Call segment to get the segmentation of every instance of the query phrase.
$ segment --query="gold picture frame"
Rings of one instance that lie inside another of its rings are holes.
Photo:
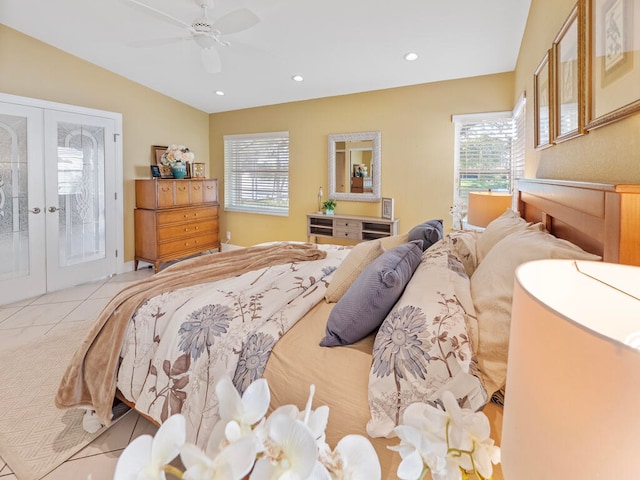
[[[534,133],[534,145],[536,149],[548,147],[552,144],[551,133],[553,130],[553,102],[551,68],[550,58],[552,54],[552,50],[548,50],[535,71],[534,76],[534,122],[535,126]]]
[[[553,69],[554,115],[553,142],[557,143],[584,134],[585,107],[584,88],[584,66],[585,62],[584,47],[584,4],[581,0],[572,10],[560,31],[554,40],[552,48]]]
[[[586,129],[593,129],[609,124],[640,110],[640,63],[634,50],[634,36],[640,32],[640,21],[636,9],[640,8],[638,0],[586,0],[588,44],[588,71],[587,80],[589,85]]]
[[[161,159],[162,155],[168,148],[168,146],[151,145],[151,161],[152,165],[157,165],[160,172],[160,178],[164,179],[173,178],[173,173],[170,166],[162,163]]]

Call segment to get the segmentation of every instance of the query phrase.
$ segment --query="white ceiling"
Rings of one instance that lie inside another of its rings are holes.
[[[240,8],[247,8],[259,16],[260,22],[249,29],[222,37],[232,44],[227,47],[218,47],[222,63],[222,73],[206,74],[200,59],[200,48],[191,40],[155,47],[132,47],[131,42],[182,36],[185,30],[120,0],[0,0],[0,22],[19,31],[208,113],[223,111],[509,71],[514,70],[531,0],[217,0],[208,15],[214,19]],[[200,0],[140,0],[189,24],[201,15]],[[409,51],[418,52],[419,60],[406,62],[402,56]],[[290,79],[295,74],[303,75],[305,82],[295,82]],[[215,95],[216,90],[225,92],[224,96]]]

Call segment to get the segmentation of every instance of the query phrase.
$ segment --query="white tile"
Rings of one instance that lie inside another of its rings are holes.
[[[6,308],[0,308],[0,323],[1,323],[12,315],[19,311],[22,307],[18,306],[14,307]]]
[[[86,447],[71,458],[71,460],[77,459],[109,452],[118,451],[124,449],[130,443],[139,416],[135,411],[129,411],[119,421],[94,440]]]
[[[85,300],[66,316],[63,320],[63,322],[70,322],[90,320],[95,320],[103,309],[105,305],[109,302],[110,298],[95,298]]]
[[[132,271],[116,275],[107,281],[108,283],[112,283],[131,282],[138,281],[149,277],[153,275],[154,273],[153,269],[148,269],[140,269],[137,271]]]
[[[135,428],[132,435],[131,440],[135,439],[139,436],[146,434],[148,435],[155,436],[159,427],[153,423],[142,416],[138,415],[138,420]]]
[[[78,286],[44,294],[31,303],[31,305],[36,305],[43,304],[85,300],[103,285],[106,282],[102,281]]]
[[[117,462],[121,451],[116,451],[82,458],[65,462],[52,472],[42,478],[42,480],[85,480],[90,478],[92,480],[112,480],[114,475]]]
[[[31,305],[24,307],[19,311],[14,314],[0,324],[0,330],[17,328],[40,325],[50,325],[58,323],[80,304],[79,300],[74,302],[68,302],[40,305]]]
[[[106,298],[110,299],[115,296],[118,292],[127,286],[136,282],[108,282],[103,285],[98,289],[89,297],[90,299],[101,298]]]

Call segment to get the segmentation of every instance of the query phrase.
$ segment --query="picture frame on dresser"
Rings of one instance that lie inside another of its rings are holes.
[[[173,173],[170,165],[166,165],[162,163],[162,156],[168,148],[167,146],[151,145],[151,162],[152,166],[157,166],[160,174],[159,177],[163,179],[173,179]]]
[[[382,206],[381,217],[384,219],[393,220],[394,216],[394,198],[384,197],[382,199]]]
[[[640,0],[587,0],[588,72],[587,79],[589,87],[586,129],[593,129],[614,122],[640,110],[640,63],[637,58],[634,43],[637,45],[640,28]]]
[[[161,174],[160,169],[158,165],[151,165],[150,167],[152,178],[161,178]]]

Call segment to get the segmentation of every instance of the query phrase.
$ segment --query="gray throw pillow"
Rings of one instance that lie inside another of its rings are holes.
[[[431,246],[443,238],[443,219],[433,219],[435,220],[430,220],[418,225],[411,229],[408,235],[409,241],[422,240],[423,244],[421,250],[426,251]]]
[[[388,250],[368,265],[338,302],[331,312],[327,322],[326,335],[319,344],[322,346],[328,346],[349,345],[363,338],[378,329],[401,295],[421,260],[422,251],[420,241],[413,241]]]

